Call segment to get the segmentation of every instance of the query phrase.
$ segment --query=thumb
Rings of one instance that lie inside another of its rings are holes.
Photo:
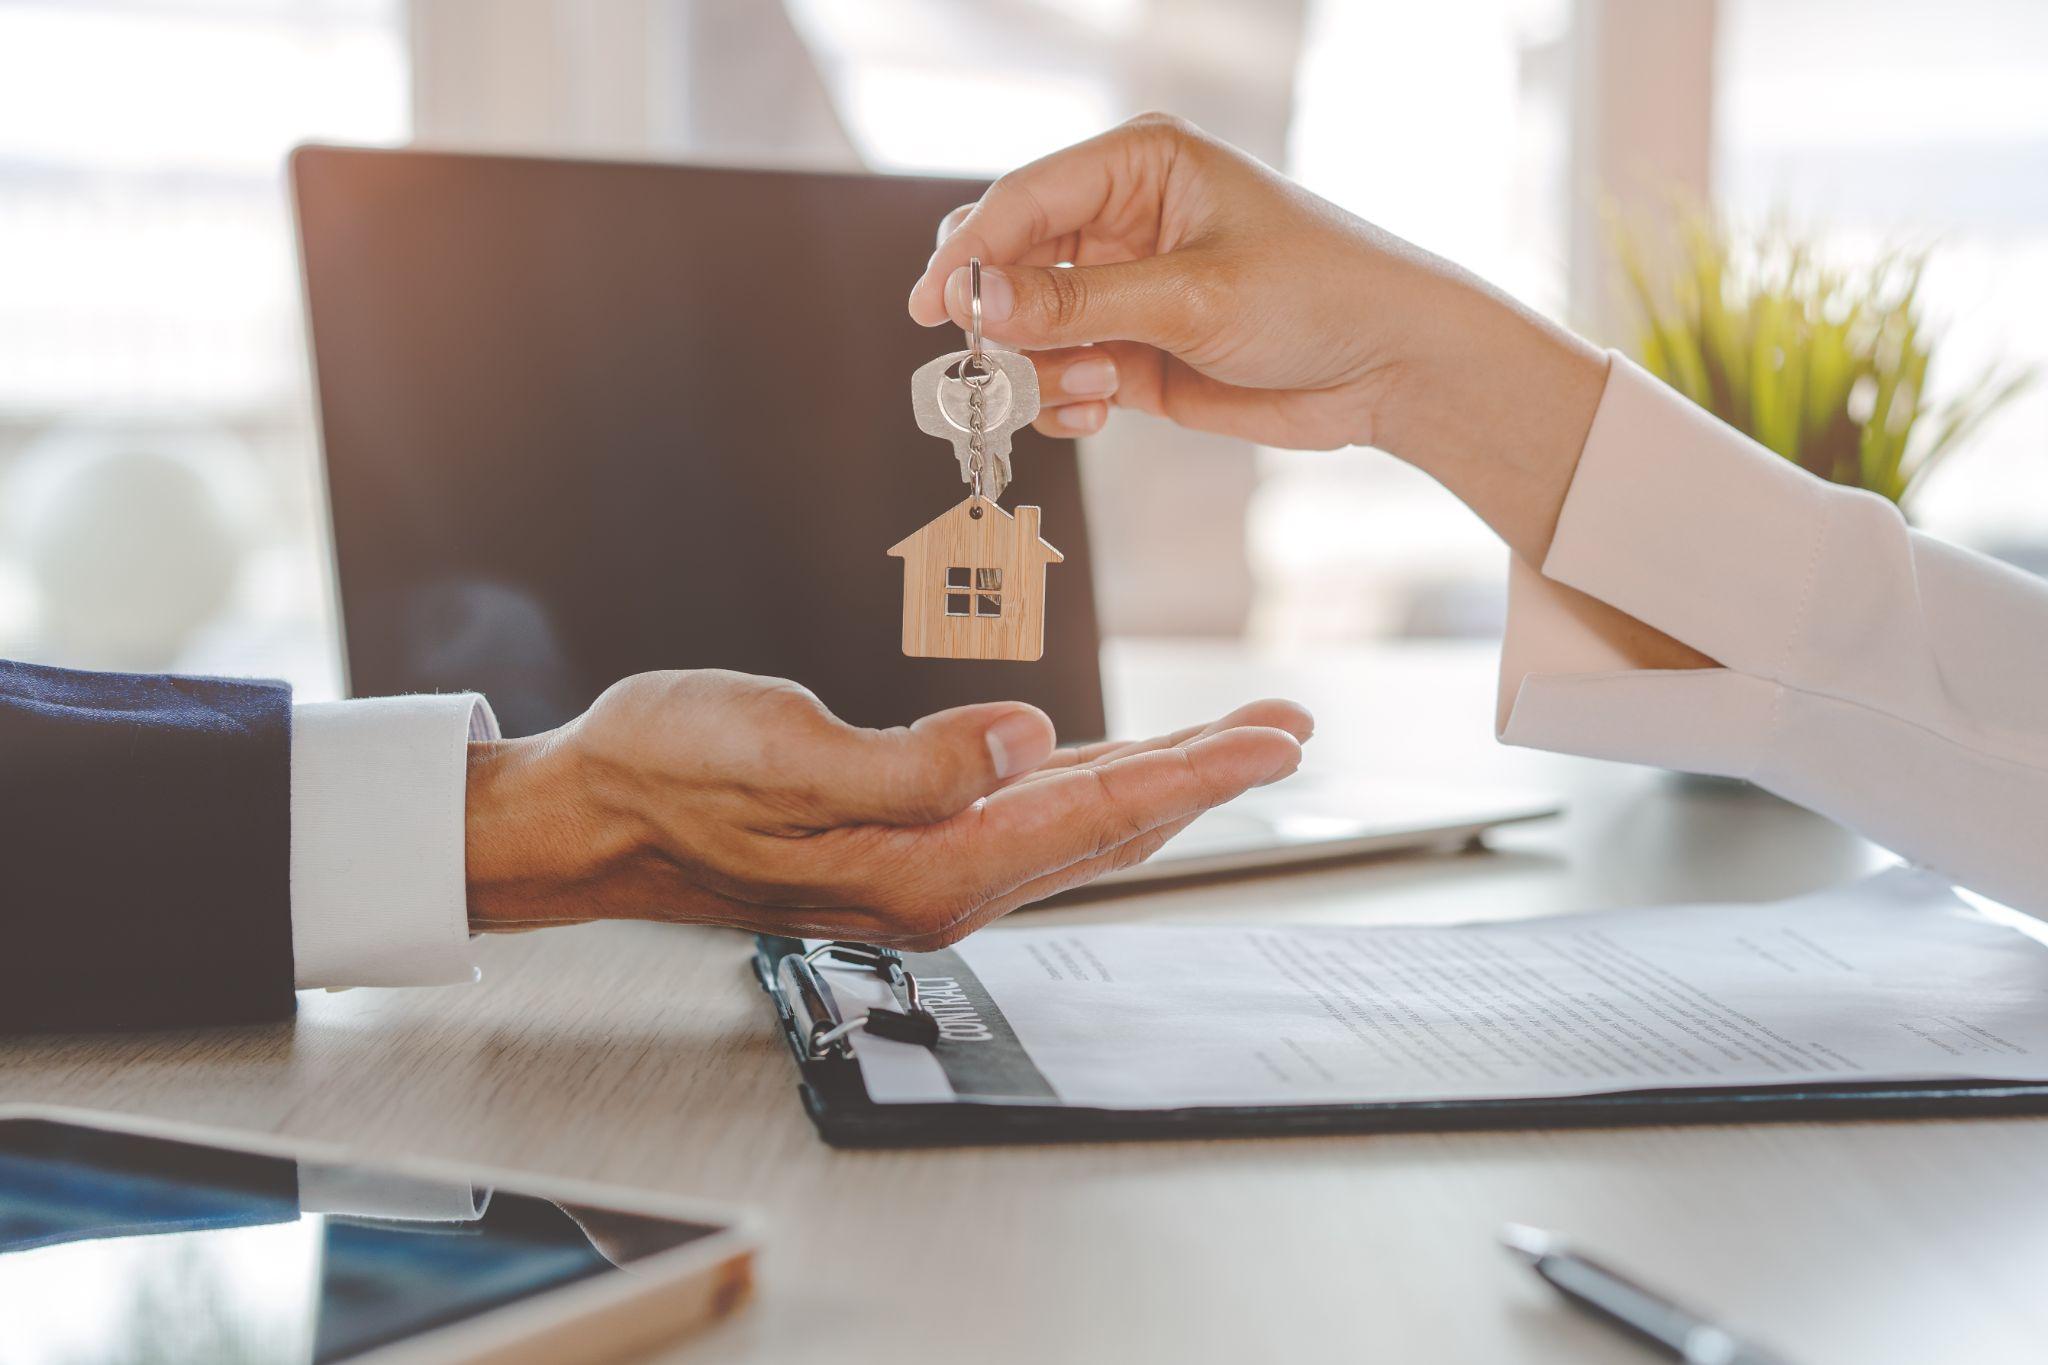
[[[833,748],[817,773],[817,803],[830,824],[935,824],[959,813],[1015,775],[1037,768],[1050,756],[1055,744],[1055,728],[1044,712],[1023,703],[989,703],[956,708],[927,716],[908,727],[885,730],[848,729],[850,743]]]
[[[1205,279],[1185,252],[1133,261],[1082,267],[983,266],[982,275],[983,330],[994,340],[1029,351],[1123,339],[1145,343],[1172,352],[1188,348],[1206,290]],[[953,321],[964,328],[971,325],[970,270],[964,266],[953,271],[946,284],[946,305]]]

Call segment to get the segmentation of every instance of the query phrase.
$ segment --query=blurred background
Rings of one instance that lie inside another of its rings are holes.
[[[340,680],[320,480],[282,158],[304,139],[802,167],[992,174],[1149,108],[1181,112],[1350,209],[1463,264],[1602,341],[1678,364],[1623,285],[1620,245],[1632,241],[1685,313],[1683,222],[1706,212],[1739,268],[1756,234],[1787,233],[1850,281],[1897,251],[1927,254],[1911,303],[1929,405],[2019,378],[1910,494],[1909,514],[1928,528],[2031,566],[2048,566],[2048,388],[2023,378],[2048,360],[2048,7],[2031,0],[1436,0],[1428,5],[1355,0],[536,0],[0,0],[0,656],[91,666],[259,673],[290,678],[306,697],[334,695]],[[1501,551],[1479,524],[1429,482],[1376,453],[1291,454],[1187,435],[1124,414],[1084,450],[1105,627],[1112,635],[1245,636],[1283,646],[1381,637],[1489,635],[1501,621]],[[1763,338],[1758,365],[1782,367],[1793,349]]]

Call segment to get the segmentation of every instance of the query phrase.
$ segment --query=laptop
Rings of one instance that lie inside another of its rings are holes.
[[[965,702],[1015,698],[1042,707],[1069,741],[1101,736],[1106,725],[1087,523],[1074,444],[1019,431],[1006,503],[1038,505],[1066,561],[1048,577],[1044,658],[1036,663],[912,659],[900,652],[901,564],[884,552],[962,496],[950,450],[916,430],[906,386],[911,372],[958,338],[914,325],[902,305],[942,215],[984,188],[969,181],[311,146],[293,153],[291,173],[314,360],[349,693],[476,690],[489,697],[508,734],[531,734],[569,721],[615,679],[650,669],[716,667],[796,679],[852,724],[886,727]],[[1543,814],[1547,806],[1512,798],[1372,804],[1345,797],[1305,810],[1281,789],[1196,823],[1131,880],[1464,841],[1491,824]]]

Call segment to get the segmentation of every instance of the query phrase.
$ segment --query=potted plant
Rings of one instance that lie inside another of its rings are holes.
[[[1673,266],[1654,280],[1638,241],[1617,234],[1623,271],[1642,320],[1633,351],[1646,369],[1751,438],[1825,479],[1879,493],[1910,512],[1910,498],[1931,471],[1990,416],[2033,381],[2031,371],[1993,367],[1935,399],[1928,383],[1937,338],[1925,324],[1919,292],[1929,250],[1892,250],[1868,267],[1851,270],[1826,265],[1811,240],[1781,228],[1744,236],[1697,214],[1682,225]]]

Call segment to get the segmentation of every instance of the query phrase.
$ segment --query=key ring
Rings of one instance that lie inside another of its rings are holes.
[[[956,362],[942,377],[964,385],[970,389],[979,390],[992,383],[1001,373],[995,363],[991,361],[986,353],[977,356],[971,353]],[[951,369],[958,369],[959,373],[956,377]]]
[[[969,262],[970,276],[970,303],[971,329],[969,335],[971,361],[978,366],[983,366],[983,351],[981,279],[982,272],[980,258],[972,257]]]

